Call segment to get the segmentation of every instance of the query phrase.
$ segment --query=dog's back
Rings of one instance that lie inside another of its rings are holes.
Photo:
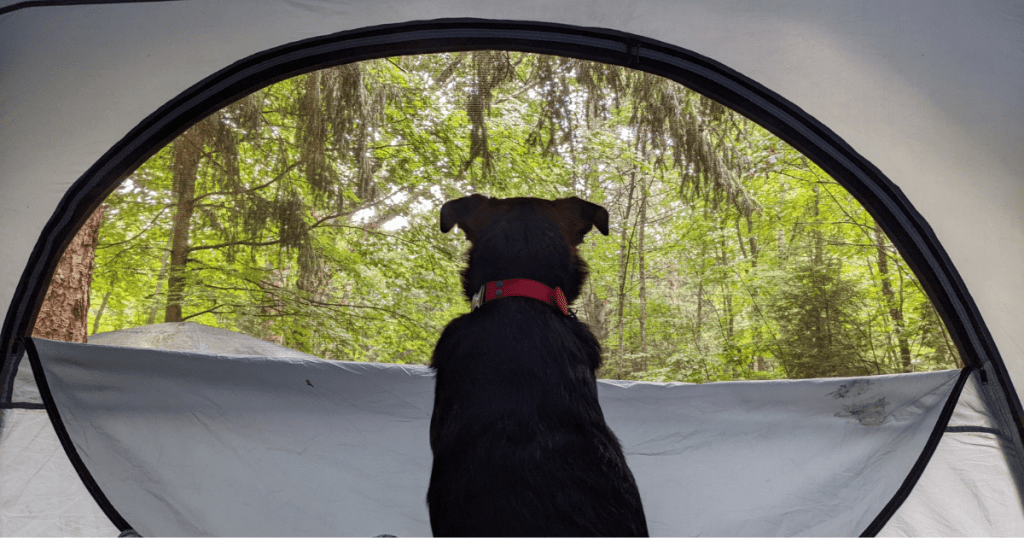
[[[450,323],[438,341],[431,364],[438,374],[430,440],[435,458],[427,497],[434,535],[647,535],[647,529],[639,494],[616,438],[606,425],[598,402],[595,374],[601,360],[599,344],[586,325],[543,302],[527,297],[509,297],[489,302]],[[596,224],[607,234],[607,212],[577,198],[552,202],[532,199],[490,200],[472,197],[442,217],[442,230],[457,222],[474,244],[463,277],[467,297],[487,282],[511,278],[527,278],[562,290],[570,303],[578,294],[587,270],[574,250],[593,223],[592,207],[604,212],[604,221]]]

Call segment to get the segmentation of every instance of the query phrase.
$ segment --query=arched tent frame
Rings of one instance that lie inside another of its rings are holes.
[[[5,372],[23,351],[17,340],[30,332],[45,289],[61,253],[80,225],[125,176],[197,120],[240,97],[276,81],[328,66],[395,55],[489,49],[502,49],[576,57],[639,69],[672,79],[713,98],[756,121],[809,157],[851,192],[878,221],[922,281],[967,361],[971,366],[989,365],[1007,396],[1018,428],[1024,427],[1020,417],[1021,404],[995,344],[968,289],[932,229],[902,191],[893,182],[831,130],[797,106],[758,83],[720,63],[689,50],[640,35],[625,32],[539,22],[462,19],[445,19],[426,22],[400,23],[346,31],[300,40],[265,50],[235,62],[200,81],[159,108],[131,130],[70,186],[47,222],[23,270],[4,322],[0,345],[4,350]],[[0,8],[0,16],[17,16],[19,9],[47,3],[27,2]]]
[[[980,64],[961,64],[1021,26],[1024,8],[1011,2],[936,9],[928,3],[872,4],[873,12],[840,2],[820,3],[813,10],[800,3],[751,3],[740,6],[691,2],[591,2],[584,7],[571,2],[411,2],[400,5],[324,3],[306,6],[271,2],[246,2],[243,8],[226,2],[73,2],[0,2],[0,59],[28,80],[1,75],[0,112],[14,119],[0,122],[5,148],[0,148],[0,198],[5,206],[0,224],[7,256],[0,262],[0,303],[9,304],[0,335],[2,354],[0,402],[9,401],[12,378],[56,262],[79,226],[128,173],[193,123],[231,101],[271,83],[320,68],[384,56],[483,49],[502,49],[577,57],[644,70],[675,80],[744,114],[800,150],[849,190],[876,218],[925,286],[969,366],[979,368],[1019,436],[1024,429],[1018,387],[1024,386],[1024,364],[1020,364],[1019,314],[1024,308],[1024,291],[1017,275],[1024,273],[1020,210],[1006,209],[1020,193],[1022,157],[1013,151],[1022,129],[1023,76],[996,70],[995,90],[979,87],[979,98],[993,97],[991,105],[973,103],[966,112],[937,116],[935,110],[962,104],[964,80],[993,74]],[[112,45],[120,56],[94,62],[112,76],[87,77],[80,87],[75,80],[88,69],[74,62],[88,58],[37,36],[52,23],[57,35],[103,47],[93,32],[111,27],[119,13],[138,17],[139,29],[123,29],[126,38],[144,43],[139,52]],[[938,195],[929,192],[926,176],[944,167],[951,176],[975,169],[975,195],[964,195],[965,207],[987,211],[980,232],[1009,244],[1001,253],[991,238],[974,248],[959,226],[972,217],[969,210],[954,214],[948,194],[960,181],[948,178],[937,180]],[[935,46],[936,39],[961,26],[990,36],[962,57],[941,59],[955,47]],[[53,111],[9,109],[32,84],[53,79],[37,91],[55,98]],[[983,154],[957,158],[946,155],[956,137],[982,136],[978,125],[988,125]],[[100,125],[96,141],[81,135],[122,97],[131,104],[124,117]],[[49,64],[25,65],[11,57],[34,46],[30,34],[42,41],[42,53],[27,54],[31,62],[54,60],[68,71],[51,74]],[[201,59],[160,55],[161,50],[175,51],[185,39],[210,53]],[[171,85],[167,78],[126,86],[135,77],[152,76],[164,67],[183,75]],[[47,177],[60,176],[40,192],[17,182],[20,177]],[[41,125],[23,137],[7,130],[24,125],[37,112]],[[99,110],[74,112],[77,101],[94,96]],[[781,44],[769,46],[772,32],[807,31],[805,38],[780,35]],[[915,70],[915,46],[929,53],[924,71]],[[875,38],[883,39],[879,61],[865,59]],[[1019,51],[1023,38],[1005,41],[997,52]],[[866,76],[859,87],[847,89],[836,85],[860,75]],[[34,161],[20,154],[30,145],[43,143]],[[921,86],[949,76],[951,82],[934,90]],[[1024,63],[1018,55],[1005,59],[1010,71]],[[921,142],[905,138],[911,127],[921,130]],[[32,240],[13,237],[17,228],[27,228]],[[818,93],[798,88],[822,80]],[[886,155],[885,150],[912,154],[901,159]],[[160,57],[145,66],[143,51]],[[917,91],[920,95],[892,94],[899,89]],[[954,245],[955,264],[943,244]],[[140,90],[153,95],[143,99],[131,97]],[[205,16],[225,25],[202,24]],[[979,207],[986,195],[994,206]],[[149,31],[152,45],[140,36]],[[753,45],[767,50],[750,54]],[[39,163],[53,157],[59,164]],[[885,130],[902,121],[907,126]]]

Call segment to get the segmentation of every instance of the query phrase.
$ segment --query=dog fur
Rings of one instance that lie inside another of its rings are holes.
[[[430,429],[433,464],[427,500],[434,536],[646,536],[648,531],[639,493],[618,441],[605,422],[598,400],[595,372],[601,364],[600,344],[585,324],[534,298],[509,297],[487,302],[479,308],[452,321],[443,332],[435,348],[431,366],[436,372],[435,402]],[[461,280],[467,300],[487,282],[515,278],[531,279],[562,290],[570,303],[578,297],[588,269],[575,249],[593,227],[608,235],[608,213],[604,208],[574,197],[551,201],[532,198],[491,199],[477,194],[447,202],[441,209],[441,232],[448,232],[457,224],[472,244]]]

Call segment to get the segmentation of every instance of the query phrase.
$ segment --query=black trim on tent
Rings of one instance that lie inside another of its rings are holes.
[[[1004,440],[1009,441],[1000,429],[987,427],[975,426],[955,426],[946,428],[946,433],[975,433],[990,434]]]
[[[954,387],[947,399],[925,446],[917,460],[898,490],[882,510],[868,526],[860,536],[864,537],[876,536],[909,496],[920,477],[923,473],[943,436],[955,409],[962,391],[974,368],[968,367],[962,370]]]
[[[993,390],[997,383],[1010,412],[1017,433],[1016,446],[1024,439],[1024,411],[993,340],[967,288],[929,225],[895,184],[831,130],[787,100],[732,69],[697,53],[643,37],[618,31],[548,23],[470,19],[447,19],[432,21],[400,23],[337,33],[290,43],[244,58],[199,82],[151,114],[108,151],[69,188],[39,237],[16,289],[0,335],[0,360],[4,360],[0,389],[7,386],[21,352],[17,341],[30,335],[50,278],[64,249],[87,218],[129,173],[201,118],[258,89],[287,78],[326,67],[388,56],[495,49],[565,56],[630,67],[669,78],[699,92],[752,119],[803,153],[854,195],[875,218],[914,271],[947,326],[968,367],[979,369],[990,363],[996,380],[983,390]],[[6,9],[30,6],[22,2]]]
[[[39,410],[46,409],[45,404],[40,403],[24,402],[12,402],[8,403],[0,403],[0,410],[5,409],[18,409]]]
[[[57,436],[72,464],[86,488],[109,519],[122,532],[133,529],[112,505],[106,497],[88,470],[77,451],[66,429],[48,386],[38,353],[31,338],[26,338],[24,342],[34,376],[42,399]]]
[[[183,0],[31,0],[16,3],[5,7],[0,8],[0,15],[27,8],[46,7],[57,7],[83,5],[95,5],[110,4],[133,3],[149,3],[160,2],[181,1]]]
[[[0,405],[12,402],[13,387],[16,374],[23,355],[23,350],[19,349],[10,350],[9,359],[0,363]],[[0,356],[0,360],[3,360],[3,356]],[[0,337],[1,342],[3,337]]]

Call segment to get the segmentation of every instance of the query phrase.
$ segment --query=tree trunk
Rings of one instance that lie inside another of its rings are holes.
[[[49,339],[83,343],[87,341],[88,325],[89,297],[94,266],[94,256],[99,229],[103,216],[102,204],[83,225],[65,251],[55,271],[33,330],[33,337],[40,337]]]
[[[833,344],[833,325],[831,321],[830,301],[828,292],[829,280],[826,273],[824,254],[824,235],[820,228],[820,207],[821,195],[819,185],[814,185],[813,190],[815,195],[813,213],[815,227],[812,234],[813,238],[812,255],[812,275],[816,295],[813,300],[816,308],[813,324],[814,343],[819,351],[815,359],[824,364],[830,364],[835,348]],[[834,375],[834,372],[828,372],[821,375]]]
[[[814,266],[818,268],[824,267],[824,235],[820,228],[820,205],[821,195],[819,185],[814,185],[813,190],[815,195],[813,211],[815,226],[813,233],[814,240],[812,258]]]
[[[174,235],[169,235],[167,242],[166,247],[162,256],[161,267],[157,277],[156,285],[147,321],[147,325],[151,325],[155,323],[160,304],[160,297],[164,283],[167,279],[170,252],[173,242]]]
[[[585,321],[597,339],[602,344],[602,348],[606,350],[605,344],[609,334],[609,329],[607,321],[607,301],[599,298],[592,286],[588,284],[585,291],[582,295],[582,300],[581,309]]]
[[[724,297],[724,306],[726,318],[726,326],[724,327],[725,345],[725,350],[730,358],[734,358],[736,347],[734,344],[735,322],[735,314],[733,309],[732,292],[732,287],[728,281],[722,281],[722,289]],[[720,233],[719,246],[720,250],[719,264],[723,269],[728,267],[731,262],[727,237],[728,225],[724,213],[719,221],[720,227]],[[738,236],[738,243],[742,249],[743,243],[742,236]],[[736,375],[738,372],[734,369],[732,374]],[[737,233],[739,233],[739,226],[737,225]]]
[[[90,334],[95,334],[99,331],[100,323],[112,292],[108,290],[104,295],[100,305],[94,317],[93,326],[92,330]]]
[[[746,220],[748,237],[750,258],[752,267],[756,268],[758,259],[759,249],[757,241],[757,237],[754,232],[752,218],[749,212],[745,215]]]
[[[617,314],[617,322],[618,342],[616,368],[616,378],[622,378],[621,370],[624,358],[624,308],[626,300],[625,287],[626,278],[628,273],[628,260],[632,245],[629,239],[629,219],[631,215],[635,182],[635,172],[634,170],[628,190],[626,210],[623,220],[620,247],[620,259],[619,282]]]
[[[324,276],[312,242],[310,240],[299,246],[298,258],[299,272],[296,284],[297,289],[301,292],[301,296],[305,298],[316,299],[322,299],[323,294]]]
[[[694,347],[699,353],[703,354],[703,350],[702,334],[704,314],[704,297],[703,274],[698,279],[698,286],[696,295],[697,299],[693,337]]]
[[[646,320],[647,316],[646,301],[646,273],[644,249],[644,239],[647,220],[647,206],[648,196],[645,182],[641,181],[640,206],[638,221],[638,240],[637,244],[639,289],[639,308],[640,364],[638,365],[641,370],[647,370],[647,347]]]
[[[183,318],[182,303],[185,294],[187,261],[189,250],[190,224],[194,210],[195,187],[198,174],[199,165],[206,142],[204,124],[208,119],[192,127],[174,141],[173,154],[174,167],[173,186],[173,194],[175,201],[175,212],[172,223],[170,256],[168,270],[167,299],[165,311],[165,322],[181,322]]]
[[[902,306],[895,296],[895,292],[892,287],[888,266],[888,261],[886,249],[886,239],[880,226],[876,221],[874,228],[877,256],[877,263],[881,281],[882,292],[887,305],[890,318],[893,324],[893,331],[896,336],[900,359],[900,364],[903,372],[913,372],[909,343],[905,333],[905,325],[903,317]]]

